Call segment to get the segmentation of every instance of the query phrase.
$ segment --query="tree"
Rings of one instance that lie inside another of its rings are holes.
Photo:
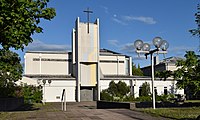
[[[169,77],[173,75],[173,72],[169,70],[165,70],[163,71],[157,71],[155,74],[156,77],[159,77],[164,79],[165,80]]]
[[[117,83],[118,95],[119,97],[123,97],[129,93],[130,91],[129,85],[128,87],[125,82],[120,81]]]
[[[197,7],[197,12],[195,14],[195,21],[197,25],[197,28],[189,30],[190,33],[194,36],[200,37],[200,4],[198,4]],[[199,45],[199,49],[198,47],[200,53],[200,43]]]
[[[146,82],[142,84],[141,89],[141,96],[149,96],[151,94],[150,89],[150,84]]]
[[[140,66],[139,63],[137,68],[135,64],[133,64],[132,69],[132,74],[138,76],[143,76],[143,73],[141,69],[140,70]]]
[[[114,81],[111,81],[109,84],[109,85],[108,89],[103,90],[101,93],[101,100],[109,100],[107,101],[113,100],[111,101],[115,100],[115,96],[116,97],[120,98],[117,100],[122,100],[123,102],[123,98],[130,92],[130,87],[125,84],[127,83],[120,81],[116,84]]]
[[[197,25],[197,28],[189,30],[189,32],[193,35],[198,35],[196,36],[200,37],[200,4],[198,4],[197,7],[197,12],[195,14],[195,21]]]
[[[22,65],[20,63],[20,56],[19,58],[18,54],[8,50],[0,50],[0,86],[7,86],[9,82],[15,82],[20,79],[22,78],[22,71],[23,73]]]
[[[47,2],[48,4],[49,0],[0,0],[0,43],[4,49],[8,50],[10,48],[20,49],[23,50],[25,45],[26,46],[31,42],[34,40],[30,37],[35,33],[41,33],[43,29],[37,24],[39,24],[41,19],[51,20],[56,14],[55,9],[47,7]]]
[[[185,60],[179,60],[176,65],[178,68],[174,73],[175,79],[178,79],[177,86],[179,88],[186,89],[184,90],[190,91],[190,94],[193,93],[193,95],[197,95],[198,92],[200,92],[200,61],[194,51],[186,51],[186,53],[184,57],[187,59]]]
[[[109,92],[112,96],[116,96],[118,91],[117,85],[116,85],[114,81],[112,81],[109,83],[108,94]]]
[[[0,87],[1,91],[5,91],[4,92],[0,92],[0,96],[12,96],[12,94],[14,91],[14,82],[15,82],[22,78],[22,71],[23,73],[22,65],[20,63],[20,58],[17,54],[13,52],[8,50],[4,50],[0,49]]]

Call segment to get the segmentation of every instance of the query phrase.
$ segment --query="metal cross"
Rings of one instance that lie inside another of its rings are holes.
[[[87,13],[87,17],[88,27],[88,34],[89,32],[89,17],[90,13],[93,13],[93,11],[89,10],[89,8],[86,9],[88,10],[82,11]]]

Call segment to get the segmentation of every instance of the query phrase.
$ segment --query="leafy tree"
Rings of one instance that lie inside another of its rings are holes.
[[[108,89],[103,90],[101,93],[101,100],[109,100],[107,101],[113,100],[111,101],[116,100],[113,98],[117,97],[121,100],[123,101],[124,98],[126,98],[126,96],[130,91],[129,85],[128,87],[125,82],[119,81],[117,84],[113,81],[112,80],[109,84],[109,85]]]
[[[35,33],[41,33],[43,29],[37,24],[39,24],[41,19],[51,20],[56,14],[55,9],[47,7],[47,2],[48,4],[49,0],[0,0],[0,43],[4,49],[8,50],[10,48],[20,49],[23,50],[24,46],[28,46],[26,45],[34,40],[30,37]]]
[[[20,56],[19,58],[18,54],[8,50],[1,50],[0,48],[0,87],[5,87],[9,85],[9,83],[15,82],[22,78],[22,71],[23,73],[22,65],[20,63]]]
[[[117,85],[116,85],[114,81],[111,81],[109,84],[109,88],[106,90],[108,90],[108,94],[109,92],[112,96],[116,96],[118,91]]]
[[[141,69],[140,70],[140,66],[139,63],[137,68],[135,64],[133,64],[132,69],[132,74],[138,76],[143,76],[143,73]]]
[[[5,91],[0,93],[0,97],[16,96],[20,96],[22,94],[14,82],[22,78],[22,67],[20,63],[20,59],[16,53],[9,51],[9,48],[13,48],[17,50],[19,49],[23,50],[25,45],[26,46],[31,42],[34,40],[30,37],[35,33],[41,33],[43,29],[39,26],[41,19],[51,20],[56,14],[55,9],[47,7],[47,2],[48,4],[49,0],[0,0],[0,44],[2,49],[0,49],[0,91]]]
[[[129,86],[127,86],[125,82],[120,81],[117,83],[118,95],[120,97],[124,97],[122,96],[128,95],[126,94],[130,92],[130,90]]]
[[[197,7],[197,12],[195,14],[195,19],[196,17],[195,21],[197,25],[197,28],[189,30],[189,32],[193,35],[198,35],[196,36],[200,37],[200,4],[198,4]]]
[[[194,36],[200,37],[200,4],[198,4],[197,7],[197,12],[195,14],[195,21],[197,25],[197,28],[189,30],[190,33]],[[198,49],[200,53],[200,43],[199,45],[199,48]]]
[[[17,54],[13,52],[8,50],[4,50],[0,49],[0,90],[5,92],[0,92],[0,97],[15,96],[15,87],[16,87],[14,83],[15,82],[22,78],[22,71],[23,73],[22,65],[20,63],[20,58]]]
[[[169,70],[165,70],[163,71],[157,71],[155,74],[156,77],[159,77],[164,79],[165,80],[169,77],[173,75],[173,72]]]
[[[149,96],[151,94],[150,89],[150,84],[146,82],[142,84],[141,89],[141,96]]]
[[[179,88],[180,88],[184,89],[188,91],[188,90],[194,94],[192,95],[196,95],[199,91],[200,93],[200,61],[194,51],[187,51],[184,57],[187,59],[185,60],[179,60],[176,65],[178,67],[179,67],[174,73],[175,79],[178,79],[177,86]]]

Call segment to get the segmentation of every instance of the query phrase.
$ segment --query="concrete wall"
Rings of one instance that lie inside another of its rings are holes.
[[[176,81],[172,80],[168,80],[164,81],[159,79],[156,79],[154,82],[154,88],[158,89],[157,90],[157,94],[160,95],[164,94],[164,88],[166,87],[169,95],[169,93],[176,94],[184,94],[184,90],[180,90],[176,89]],[[134,90],[133,89],[135,97],[139,97],[139,90],[142,85],[142,84],[146,82],[150,84],[150,89],[152,92],[152,86],[151,88],[152,84],[152,81],[150,80],[133,80],[134,88],[133,86]]]
[[[15,82],[17,85],[21,85],[22,84],[23,85],[24,84],[37,86],[38,84],[38,83],[37,79],[35,79],[23,76],[22,79],[23,80],[17,80],[19,81]]]
[[[45,86],[43,85],[42,84],[43,88],[43,97],[45,102],[61,102],[62,94],[64,88],[66,92],[66,101],[71,102],[75,102],[75,97],[76,81],[74,80],[52,80],[51,84],[46,83]]]
[[[69,53],[60,53],[42,52],[28,52],[26,53],[25,54],[25,74],[43,74],[60,75],[68,75],[69,73],[69,68],[70,60],[68,54]]]
[[[181,67],[176,68],[178,67],[176,67],[175,63],[161,63],[156,65],[155,65],[154,69],[156,70],[154,71],[161,71],[168,70],[173,71],[178,69],[179,68]],[[151,76],[151,66],[148,66],[140,69],[143,71],[144,75],[149,76]]]
[[[166,70],[174,71],[178,69],[180,67],[176,67],[176,65],[174,64],[170,64],[166,66]]]
[[[80,71],[81,69],[80,75],[81,79],[80,80],[81,86],[96,86],[97,82],[97,64],[93,63],[87,64],[82,63],[81,65],[80,63]]]
[[[76,73],[75,75],[77,79],[77,85],[86,86],[96,86],[96,84],[98,80],[98,69],[99,51],[99,20],[97,19],[95,23],[89,23],[80,22],[80,20],[81,19],[77,18],[75,31],[74,29],[73,31],[73,35],[71,36],[75,36],[72,38],[73,46],[72,44],[73,50],[74,53],[75,50],[75,54],[73,53],[73,62],[75,63],[76,67]],[[75,62],[74,60],[75,58]]]
[[[88,30],[87,32],[88,25],[89,24],[80,22],[79,25],[78,33],[78,37],[77,40],[79,41],[75,43],[78,44],[78,47],[75,49],[78,50],[78,56],[75,57],[78,57],[78,61],[83,62],[97,62],[98,58],[99,45],[98,42],[99,44],[98,35],[98,25],[90,23],[89,25],[90,29],[89,28],[90,32],[88,33],[87,34]]]
[[[106,75],[126,75],[126,67],[125,56],[109,55],[109,56],[107,55],[103,56],[105,55],[101,55],[100,57],[99,55],[100,61],[100,68],[103,74]]]

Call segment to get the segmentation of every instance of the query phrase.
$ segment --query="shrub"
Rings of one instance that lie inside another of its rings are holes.
[[[139,97],[138,98],[137,96],[136,101],[145,102],[150,102],[151,100],[151,96],[141,96]]]
[[[150,84],[146,82],[142,84],[141,89],[141,96],[149,96],[151,94],[150,89]]]
[[[172,94],[168,94],[170,95],[156,95],[156,101],[168,102],[172,100],[174,97],[174,95]]]
[[[23,95],[25,103],[37,103],[41,102],[42,98],[42,92],[39,87],[38,85],[38,87],[31,85],[26,85],[24,86],[22,92],[23,90]]]
[[[114,101],[124,101],[124,99],[130,91],[130,87],[125,84],[127,83],[120,81],[116,84],[114,81],[111,81],[109,84],[109,85],[108,89],[103,90],[101,93],[101,100]]]
[[[111,95],[106,91],[108,90],[103,90],[100,95],[101,99],[101,100],[112,101],[113,99]]]
[[[127,95],[129,96],[124,96],[126,97],[122,100],[124,101],[131,102],[131,101],[135,101],[135,99],[133,95]]]

